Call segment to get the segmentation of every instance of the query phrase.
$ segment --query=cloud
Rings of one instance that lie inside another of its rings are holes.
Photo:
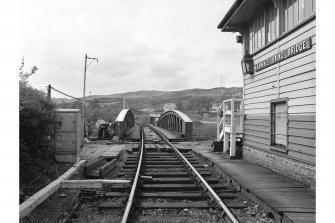
[[[20,37],[20,53],[26,58],[27,66],[39,66],[39,71],[31,79],[31,85],[44,87],[49,83],[71,94],[78,96],[82,95],[84,64],[84,57],[86,53],[91,57],[99,58],[99,63],[92,63],[87,69],[87,93],[90,89],[93,94],[106,94],[149,89],[164,90],[174,90],[190,88],[205,88],[217,86],[217,82],[222,74],[226,84],[241,86],[242,82],[240,65],[241,51],[241,45],[236,43],[234,34],[222,33],[216,27],[234,1],[213,0],[209,2],[205,0],[161,0],[131,1],[117,0],[113,1],[105,0],[94,2],[86,0],[60,1],[44,0],[31,0],[20,3]]]

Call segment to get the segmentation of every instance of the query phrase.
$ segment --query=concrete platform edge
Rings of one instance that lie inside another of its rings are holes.
[[[81,160],[75,164],[66,172],[57,179],[52,182],[43,188],[25,201],[19,206],[20,211],[19,214],[19,218],[21,219],[25,217],[32,211],[40,204],[60,188],[61,182],[70,178],[86,161],[87,160]]]

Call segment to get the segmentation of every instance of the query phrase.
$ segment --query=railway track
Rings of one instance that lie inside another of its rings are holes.
[[[229,184],[225,179],[214,173],[213,169],[202,160],[189,149],[178,149],[156,130],[144,125],[141,129],[141,143],[133,147],[131,151],[127,151],[119,171],[112,176],[107,174],[104,179],[126,179],[131,180],[130,185],[112,185],[106,188],[90,190],[81,190],[74,202],[73,209],[69,208],[70,217],[62,218],[67,221],[53,221],[57,222],[161,222],[239,222],[231,211],[244,210],[248,206],[240,202],[234,202],[242,194]]]
[[[212,212],[212,219],[216,222],[238,222],[228,208],[244,208],[244,205],[224,203],[221,199],[228,200],[234,198],[236,190],[228,189],[227,184],[220,179],[212,176],[212,172],[205,166],[189,151],[185,151],[181,152],[162,135],[146,125],[143,129],[141,147],[136,154],[129,156],[119,175],[120,178],[134,178],[133,184],[121,222],[192,222],[199,221],[197,213],[207,212],[208,213]],[[152,147],[152,142],[158,143],[155,147]]]

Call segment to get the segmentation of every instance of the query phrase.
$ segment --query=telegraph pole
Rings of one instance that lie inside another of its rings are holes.
[[[50,83],[47,87],[47,94],[48,102],[50,102],[51,98],[51,86]]]
[[[86,83],[86,73],[88,65],[87,64],[87,60],[89,59],[93,60],[92,63],[95,59],[98,63],[98,59],[96,58],[91,58],[86,55],[88,54],[85,54],[85,58],[84,73],[84,77],[83,94],[83,99],[84,101],[85,99]],[[85,107],[85,103],[83,100],[82,108],[82,117],[84,128],[83,127],[84,131],[84,138],[86,135],[85,122],[84,113],[85,115],[84,111]]]

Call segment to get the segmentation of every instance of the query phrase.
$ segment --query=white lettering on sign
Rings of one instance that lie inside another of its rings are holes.
[[[267,59],[255,64],[255,70],[258,71],[259,71],[267,67],[284,60],[288,58],[298,54],[312,48],[312,44],[311,37],[308,38],[282,51],[272,56]]]

